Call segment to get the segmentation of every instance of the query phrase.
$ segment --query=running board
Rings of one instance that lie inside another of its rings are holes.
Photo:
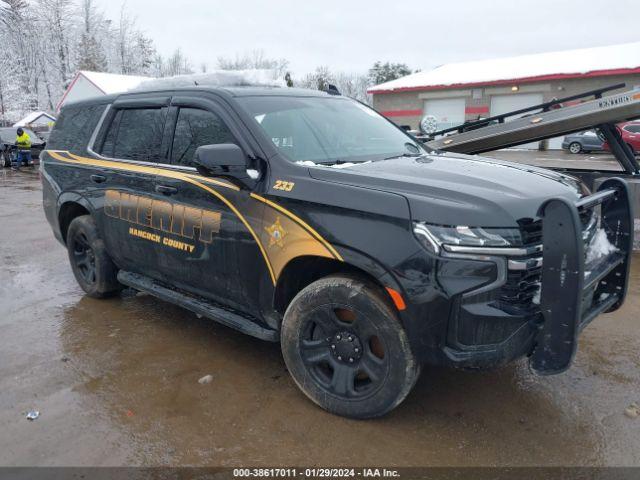
[[[160,299],[179,306],[241,332],[267,341],[277,342],[279,338],[278,332],[269,328],[261,326],[250,317],[246,317],[203,298],[194,296],[168,287],[157,281],[148,277],[138,274],[121,270],[117,276],[118,281],[127,286],[150,294]]]

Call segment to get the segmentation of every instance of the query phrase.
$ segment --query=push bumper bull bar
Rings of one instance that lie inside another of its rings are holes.
[[[570,367],[576,351],[578,336],[582,329],[601,313],[612,312],[623,304],[627,290],[633,240],[633,215],[628,187],[624,179],[612,178],[602,183],[597,192],[574,203],[564,198],[555,198],[548,200],[541,205],[538,215],[542,219],[543,239],[543,251],[540,307],[544,320],[537,335],[534,348],[529,360],[531,369],[537,374],[548,375],[560,373]],[[591,209],[601,207],[601,228],[605,229],[609,242],[616,247],[614,252],[604,255],[596,261],[590,262],[587,269],[582,229],[579,213],[585,209]]]

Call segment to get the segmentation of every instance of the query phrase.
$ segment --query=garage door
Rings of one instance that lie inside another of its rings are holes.
[[[452,98],[450,99],[438,99],[426,100],[424,111],[425,115],[432,115],[437,118],[438,126],[438,130],[443,129],[462,124],[465,120],[465,98]]]
[[[503,114],[512,111],[526,108],[543,102],[543,95],[535,93],[533,94],[524,94],[496,95],[491,97],[491,116]],[[538,142],[534,142],[527,144],[518,146],[517,148],[538,149]],[[506,121],[517,119],[517,116],[510,119]]]

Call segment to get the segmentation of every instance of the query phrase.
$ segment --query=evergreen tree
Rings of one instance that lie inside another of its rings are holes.
[[[372,85],[376,85],[400,78],[414,72],[404,63],[393,63],[387,62],[383,63],[378,60],[369,71],[369,78]]]

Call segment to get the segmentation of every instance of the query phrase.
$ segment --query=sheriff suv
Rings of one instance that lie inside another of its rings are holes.
[[[253,336],[280,343],[284,359],[294,381],[309,398],[326,410],[349,417],[366,418],[383,415],[398,405],[411,390],[424,363],[467,368],[492,368],[528,355],[534,371],[544,374],[561,372],[570,365],[580,330],[600,313],[617,309],[625,297],[630,247],[630,210],[625,182],[611,178],[593,195],[574,178],[543,169],[476,157],[432,151],[367,106],[332,92],[279,88],[197,86],[108,96],[64,106],[42,158],[44,209],[57,239],[66,246],[74,275],[84,291],[93,298],[114,295],[125,286],[144,291]]]

